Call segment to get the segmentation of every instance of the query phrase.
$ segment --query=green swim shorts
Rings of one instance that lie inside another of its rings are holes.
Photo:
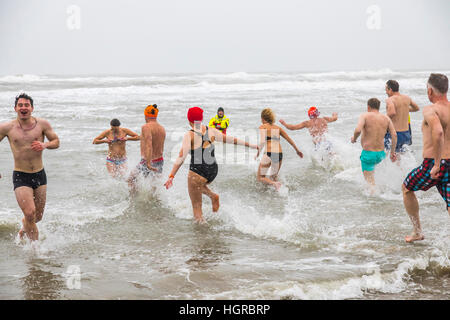
[[[386,156],[385,151],[369,151],[363,150],[360,157],[362,169],[362,171],[373,171],[376,165],[382,161]]]

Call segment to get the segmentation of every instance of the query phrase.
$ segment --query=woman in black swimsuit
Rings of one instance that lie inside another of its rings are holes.
[[[187,155],[191,153],[191,160],[190,169],[188,175],[188,191],[191,199],[195,220],[200,223],[205,223],[202,214],[202,195],[204,194],[211,199],[213,212],[217,212],[219,208],[219,195],[211,191],[207,186],[216,178],[218,171],[218,166],[215,158],[213,142],[217,141],[227,143],[241,145],[252,148],[258,149],[258,146],[230,136],[224,135],[218,130],[214,128],[204,126],[201,122],[203,119],[203,110],[197,107],[189,108],[188,115],[189,124],[193,128],[184,134],[182,148],[165,185],[168,190],[172,186],[174,177],[183,163]]]
[[[281,187],[281,183],[277,181],[278,177],[278,173],[281,167],[283,156],[280,141],[280,136],[287,140],[295,150],[297,154],[301,158],[303,158],[303,154],[297,147],[294,142],[281,127],[274,125],[275,120],[275,116],[273,112],[270,108],[267,108],[262,111],[261,116],[262,125],[259,127],[260,131],[260,142],[259,147],[261,151],[266,146],[266,153],[262,156],[257,175],[257,180],[269,185],[273,185],[277,190]],[[267,175],[270,167],[272,167],[272,172],[270,176]]]

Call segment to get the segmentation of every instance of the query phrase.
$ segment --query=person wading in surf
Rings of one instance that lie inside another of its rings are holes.
[[[409,96],[399,93],[399,85],[397,81],[393,80],[389,80],[386,84],[385,90],[388,97],[386,101],[386,106],[387,114],[391,119],[397,134],[397,143],[395,148],[397,153],[405,153],[405,145],[412,145],[412,140],[409,119],[409,113],[419,111],[419,107]],[[392,143],[390,134],[386,132],[385,139],[385,149],[390,150]]]
[[[392,122],[389,117],[379,112],[380,105],[380,101],[375,98],[368,99],[367,108],[367,112],[362,114],[359,119],[357,126],[351,139],[351,143],[355,143],[362,132],[361,143],[363,149],[360,157],[362,170],[365,180],[369,183],[371,194],[374,194],[375,190],[375,181],[374,174],[375,166],[385,159],[386,155],[384,149],[384,137],[386,132],[389,131],[392,137],[392,141],[395,145],[397,138],[395,130]],[[395,162],[396,158],[395,148],[392,147],[390,157],[391,161]]]
[[[166,134],[165,128],[157,121],[159,110],[156,104],[145,107],[144,113],[146,124],[143,125],[141,129],[141,142],[140,146],[141,154],[141,161],[133,171],[128,179],[131,194],[135,194],[138,175],[142,174],[144,177],[148,177],[151,173],[155,176],[159,176],[162,172],[164,164],[164,159],[163,157]]]
[[[116,177],[124,175],[127,169],[126,145],[126,141],[138,141],[140,138],[138,134],[129,129],[120,127],[121,123],[117,118],[110,121],[111,128],[109,130],[105,130],[93,140],[93,144],[98,144],[107,143],[109,148],[106,160],[106,167],[111,176]]]
[[[409,173],[403,182],[402,186],[404,205],[413,225],[413,230],[412,234],[405,237],[406,242],[411,242],[425,239],[421,227],[419,213],[419,205],[414,192],[420,190],[425,191],[434,186],[437,188],[444,201],[446,202],[447,210],[450,216],[450,185],[449,180],[450,158],[450,103],[447,98],[448,86],[448,78],[442,74],[431,74],[428,80],[427,87],[428,98],[432,104],[423,109],[423,113],[424,119],[422,124],[423,142],[423,164]]]
[[[314,106],[308,109],[308,114],[309,120],[304,121],[296,125],[288,124],[282,119],[278,121],[289,130],[300,130],[304,128],[308,128],[314,144],[316,151],[322,149],[332,153],[332,144],[326,139],[325,135],[328,131],[328,123],[337,121],[338,117],[338,113],[333,113],[331,117],[319,117],[320,113],[318,109]]]
[[[218,166],[215,158],[214,145],[214,141],[238,145],[242,145],[248,148],[258,149],[257,145],[252,144],[231,136],[222,134],[222,132],[216,129],[202,125],[203,117],[203,110],[198,107],[193,107],[188,110],[187,118],[192,129],[186,132],[183,138],[182,147],[178,157],[164,186],[168,189],[173,185],[173,181],[175,176],[189,153],[191,156],[191,161],[188,176],[188,191],[191,201],[195,220],[199,223],[205,223],[202,212],[202,195],[204,194],[211,199],[213,212],[217,212],[220,206],[219,199],[219,195],[209,189],[208,185],[213,182],[218,173]]]
[[[275,115],[270,108],[266,108],[261,113],[261,120],[262,124],[259,128],[260,136],[260,142],[259,147],[261,151],[266,147],[266,151],[263,155],[258,169],[257,176],[258,181],[268,185],[273,185],[278,191],[282,185],[278,180],[278,174],[282,164],[283,156],[280,141],[282,136],[294,149],[299,157],[303,159],[303,153],[299,150],[294,142],[283,129],[276,125],[274,125],[275,119]],[[271,170],[271,174],[269,175],[269,170]]]
[[[4,137],[8,137],[14,160],[13,182],[15,195],[19,206],[23,213],[24,217],[22,220],[23,227],[19,230],[19,235],[22,240],[25,234],[32,241],[39,240],[39,232],[36,224],[42,220],[45,208],[47,187],[47,178],[42,159],[43,150],[48,149],[56,149],[61,145],[58,137],[47,120],[33,117],[32,114],[34,110],[33,99],[25,93],[23,93],[16,97],[14,110],[17,112],[17,118],[9,122],[0,124],[0,142]],[[48,142],[44,142],[46,137]]]

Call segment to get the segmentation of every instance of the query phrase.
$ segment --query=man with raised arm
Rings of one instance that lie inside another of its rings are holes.
[[[328,123],[335,122],[338,118],[338,113],[333,113],[331,117],[319,117],[320,113],[318,109],[314,106],[308,109],[308,114],[309,120],[304,121],[296,125],[288,124],[282,119],[278,121],[289,130],[299,130],[304,128],[308,128],[314,144],[316,150],[322,148],[329,152],[332,152],[332,147],[331,142],[327,141],[325,135],[328,131]]]

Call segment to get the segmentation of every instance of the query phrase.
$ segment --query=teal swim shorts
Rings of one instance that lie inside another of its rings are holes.
[[[383,151],[369,151],[363,150],[360,157],[362,169],[362,171],[373,171],[375,167],[375,165],[379,164],[386,157],[384,149]]]

